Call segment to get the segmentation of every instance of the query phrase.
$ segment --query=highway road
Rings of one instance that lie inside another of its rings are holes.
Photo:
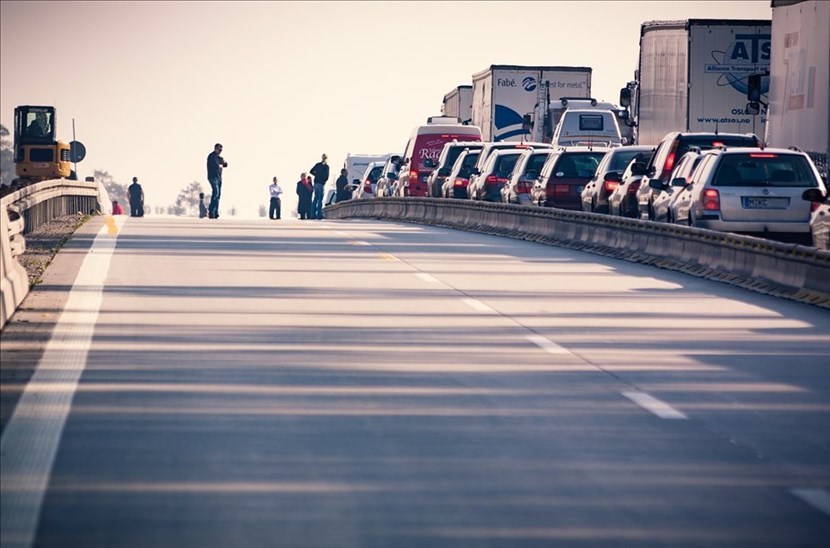
[[[529,242],[433,227],[383,222],[109,217],[90,220],[61,252],[3,334],[2,529],[4,546],[199,547],[828,546],[830,530],[830,311],[656,268]]]

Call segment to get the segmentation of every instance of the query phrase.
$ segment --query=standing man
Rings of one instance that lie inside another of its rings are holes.
[[[273,220],[277,220],[281,218],[281,195],[283,191],[279,184],[276,176],[275,176],[272,183],[269,187],[270,195],[271,196],[270,201],[269,218]]]
[[[131,186],[129,185],[128,190],[131,213],[131,217],[143,217],[144,213],[144,196],[142,187],[138,182],[137,177],[133,177]]]
[[[222,176],[223,168],[228,167],[228,163],[222,158],[221,153],[224,147],[218,142],[214,147],[214,151],[207,156],[207,178],[212,190],[211,199],[208,208],[208,217],[214,219],[219,218],[219,200],[221,196]]]
[[[322,154],[321,161],[314,165],[310,172],[314,179],[314,193],[312,207],[312,213],[311,218],[316,219],[322,219],[323,199],[325,189],[325,185],[329,177],[329,167],[327,163],[327,154]]]

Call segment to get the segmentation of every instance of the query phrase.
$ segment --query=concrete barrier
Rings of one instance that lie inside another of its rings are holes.
[[[28,275],[16,258],[25,251],[25,234],[30,232],[58,217],[81,212],[86,214],[93,211],[111,212],[111,204],[102,183],[59,179],[40,182],[26,186],[0,199],[0,304],[0,329],[5,326],[9,319],[28,293],[29,288]]]
[[[326,217],[334,219],[371,218],[428,224],[510,237],[571,248],[678,271],[747,288],[756,291],[830,308],[830,252],[810,247],[703,229],[589,213],[538,207],[424,198],[381,198],[372,200],[354,200],[326,207]]]

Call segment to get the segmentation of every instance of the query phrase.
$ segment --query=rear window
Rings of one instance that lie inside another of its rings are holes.
[[[543,166],[549,155],[550,154],[533,154],[529,159],[525,168],[525,173],[531,172],[540,173]]]
[[[500,174],[507,174],[511,173],[520,155],[519,152],[515,154],[510,154],[500,155],[496,160],[493,173]]]
[[[556,177],[573,178],[589,178],[593,177],[599,164],[604,156],[604,152],[575,152],[571,153],[565,153],[560,156],[553,169],[553,173]]]
[[[602,115],[588,114],[581,114],[579,117],[579,127],[580,131],[603,131],[604,127],[604,118]]]
[[[372,183],[376,183],[378,180],[383,170],[383,166],[377,166],[373,168],[372,169],[369,174],[368,177]]]
[[[470,169],[474,167],[479,157],[479,153],[478,152],[474,153],[468,153],[462,162],[461,169]]]
[[[618,149],[610,161],[609,171],[623,172],[632,160],[639,162],[647,163],[650,159],[652,152],[650,151],[631,151]]]
[[[818,186],[813,172],[806,158],[801,155],[765,153],[755,153],[723,155],[714,178],[713,186],[768,187],[814,187]]]

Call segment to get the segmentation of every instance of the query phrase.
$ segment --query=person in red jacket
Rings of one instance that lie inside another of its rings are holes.
[[[115,215],[123,215],[124,211],[123,207],[119,204],[117,200],[113,200],[112,205],[112,214]]]

